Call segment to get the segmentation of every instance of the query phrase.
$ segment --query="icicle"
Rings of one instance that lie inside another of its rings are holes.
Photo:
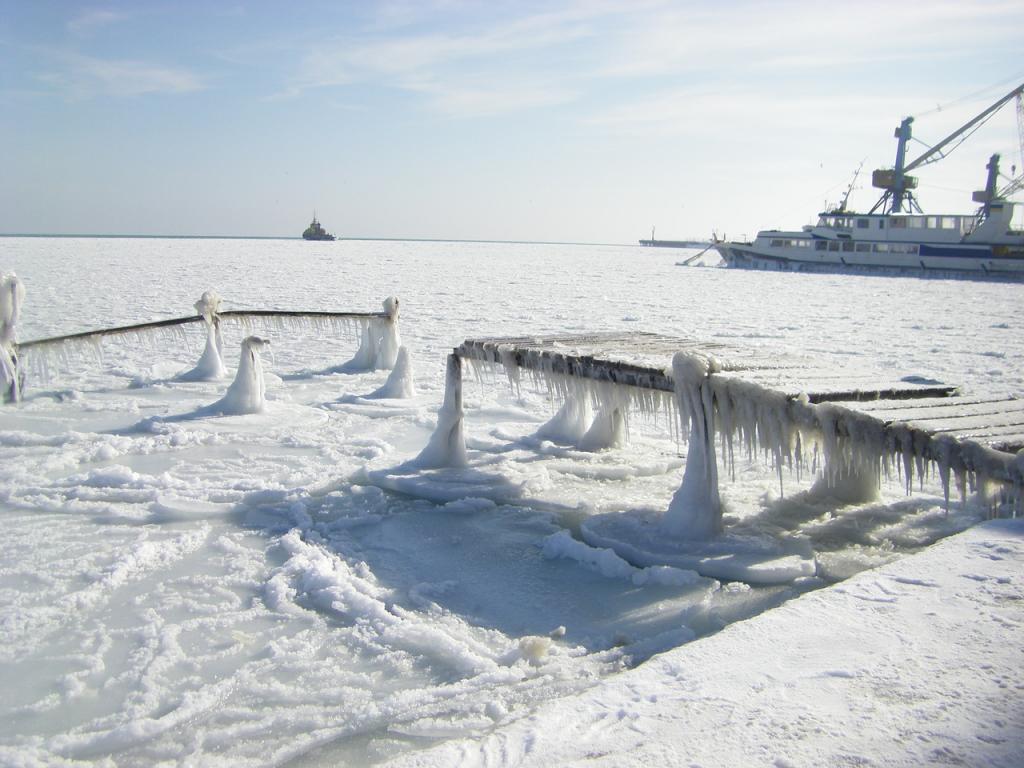
[[[454,354],[450,354],[447,360],[445,393],[443,404],[438,414],[438,423],[427,445],[419,455],[416,461],[422,468],[464,467],[468,465],[464,436],[462,392],[462,359]]]
[[[401,399],[413,397],[415,393],[415,389],[410,358],[407,348],[403,346],[398,350],[395,364],[385,384],[367,397],[372,398],[382,398]]]
[[[686,414],[690,425],[690,437],[682,484],[675,494],[663,519],[663,526],[674,535],[692,539],[709,539],[722,532],[722,512],[718,487],[717,462],[714,445],[714,420],[713,395],[708,376],[717,370],[717,362],[678,352],[673,359],[673,372],[678,411]]]
[[[0,273],[0,403],[10,403],[19,402],[22,398],[24,386],[24,371],[20,368],[16,340],[16,327],[25,293],[23,285],[14,273]]]
[[[249,336],[241,343],[241,355],[238,370],[234,380],[223,398],[210,406],[208,410],[226,415],[237,415],[263,412],[265,405],[265,386],[260,351],[270,343],[257,336]]]

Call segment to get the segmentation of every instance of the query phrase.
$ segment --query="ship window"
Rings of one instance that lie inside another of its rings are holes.
[[[884,228],[885,224],[885,220],[883,219],[879,219],[878,224],[880,229]]]
[[[839,243],[835,241],[829,243],[829,251],[838,251],[839,249]]]
[[[857,219],[857,227],[861,229],[868,228],[870,223],[868,219],[862,219]]]
[[[934,229],[938,228],[938,217],[934,216],[928,216],[926,220],[926,228]]]
[[[888,243],[875,243],[873,246],[873,251],[877,253],[883,252],[888,252]]]
[[[854,243],[851,241],[846,241],[842,243],[842,250],[845,252],[850,252],[854,251]]]
[[[915,244],[909,246],[909,252],[913,254],[917,254],[919,251],[919,246]]]
[[[770,243],[771,247],[782,247],[784,242],[780,239],[773,239]]]
[[[900,229],[906,228],[907,224],[907,219],[903,218],[893,218],[890,223],[891,228]]]
[[[817,251],[825,251],[827,248],[827,242],[823,240],[817,240],[815,243],[815,247]]]
[[[958,217],[946,216],[942,217],[941,224],[941,229],[959,229],[959,224]]]
[[[871,249],[871,245],[868,243],[856,243],[856,252],[869,252]]]
[[[912,217],[907,220],[910,228],[919,229],[925,227],[925,221],[924,217]]]

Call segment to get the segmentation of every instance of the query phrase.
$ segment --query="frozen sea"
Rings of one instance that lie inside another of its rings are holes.
[[[940,488],[927,482],[908,497],[898,479],[887,484],[878,503],[843,508],[804,494],[813,479],[786,473],[783,496],[774,470],[755,456],[723,484],[728,523],[810,542],[821,576],[770,587],[673,577],[611,561],[598,550],[564,545],[589,515],[665,509],[680,481],[686,448],[663,416],[638,414],[630,422],[630,446],[596,453],[562,450],[527,439],[554,411],[546,390],[538,384],[513,393],[503,378],[466,381],[467,430],[471,459],[482,480],[458,496],[429,473],[397,493],[375,479],[419,454],[429,437],[443,393],[445,354],[466,337],[636,330],[807,353],[838,369],[861,364],[958,384],[971,393],[1024,393],[1024,330],[1021,285],[933,279],[808,275],[676,266],[690,252],[622,246],[382,241],[315,243],[287,240],[0,238],[0,271],[15,271],[26,287],[19,341],[189,314],[204,290],[216,289],[229,309],[377,311],[388,295],[402,299],[401,336],[412,357],[418,394],[407,400],[371,400],[387,372],[330,373],[355,353],[359,338],[348,328],[291,322],[254,328],[271,341],[266,412],[247,416],[201,417],[195,411],[221,397],[229,383],[180,383],[172,377],[194,365],[203,349],[202,329],[108,340],[60,359],[30,359],[26,402],[0,409],[0,516],[7,544],[0,552],[0,764],[193,765],[358,765],[408,759],[447,740],[478,740],[563,698],[591,695],[668,651],[869,569],[899,561],[981,521],[987,513],[969,503],[945,510]],[[233,374],[245,327],[225,322],[226,363]]]

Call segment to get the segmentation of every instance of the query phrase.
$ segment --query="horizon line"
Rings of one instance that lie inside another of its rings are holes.
[[[69,239],[78,238],[101,239],[165,239],[234,240],[304,240],[301,236],[284,235],[272,236],[238,235],[186,235],[108,234],[62,233],[0,233],[0,238],[60,238]],[[633,243],[617,243],[574,241],[478,239],[471,238],[384,237],[338,237],[333,241],[309,241],[317,242],[372,241],[397,242],[441,242],[495,244],[579,245],[606,246],[622,246],[639,245],[640,239]]]

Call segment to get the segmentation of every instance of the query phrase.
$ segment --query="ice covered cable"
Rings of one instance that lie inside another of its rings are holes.
[[[17,276],[12,273],[0,273],[0,402],[8,403],[21,401],[24,379],[23,373],[19,367],[15,336],[16,324],[20,314],[20,306],[24,299],[24,288]]]
[[[177,377],[182,381],[214,381],[222,379],[226,376],[226,369],[222,360],[223,342],[221,331],[219,314],[221,302],[221,297],[214,291],[206,291],[195,304],[196,311],[202,318],[207,331],[207,338],[203,354],[194,368]]]

